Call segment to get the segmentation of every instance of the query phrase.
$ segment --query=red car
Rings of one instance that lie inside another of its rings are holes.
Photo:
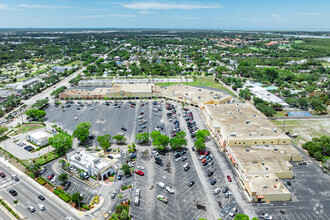
[[[7,176],[3,173],[5,172],[0,172],[0,176],[3,178]]]
[[[140,170],[134,172],[137,174],[143,176],[144,174],[145,173]]]
[[[142,106],[144,106],[143,102],[141,105]]]
[[[203,158],[201,162],[204,163],[206,161],[205,157],[204,160]]]
[[[133,105],[129,106],[132,108],[135,108],[135,106]]]
[[[227,178],[229,182],[232,182],[232,180],[230,176],[228,175],[227,174]]]
[[[203,155],[204,153],[205,152],[201,151],[200,150],[199,155]]]
[[[49,180],[51,180],[54,176],[54,174],[52,174],[46,178]]]
[[[207,150],[205,153],[206,156],[210,154],[209,150],[208,152]]]

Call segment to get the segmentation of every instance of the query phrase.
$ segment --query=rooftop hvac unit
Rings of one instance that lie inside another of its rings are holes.
[[[278,151],[278,148],[274,148],[274,151]]]
[[[198,96],[198,100],[199,99],[202,97]]]
[[[252,133],[249,133],[249,136],[252,136]]]
[[[263,162],[260,164],[264,165],[264,162]]]
[[[77,155],[76,154],[75,159],[78,161],[82,160],[81,159],[81,157]]]
[[[247,153],[248,152],[251,150],[248,148],[245,149]]]
[[[101,161],[100,160],[98,157],[97,159],[93,159],[93,163],[96,164],[97,164]]]
[[[277,130],[276,127],[275,129],[274,127],[273,130],[276,134]]]
[[[263,188],[267,188],[267,185],[263,185]]]
[[[261,133],[261,137],[262,136],[265,134]]]
[[[268,170],[268,167],[265,167],[265,170]]]
[[[246,124],[250,124],[250,120],[246,120]]]
[[[268,178],[269,178],[269,175],[268,174],[264,175]]]
[[[230,133],[230,136],[236,137],[236,133]]]
[[[198,91],[201,91],[201,89],[198,89]]]
[[[236,110],[239,112],[240,110],[241,109]]]
[[[256,117],[256,114],[255,114],[252,116]]]

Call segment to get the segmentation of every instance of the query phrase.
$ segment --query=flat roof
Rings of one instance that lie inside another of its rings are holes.
[[[245,174],[264,174],[284,172],[292,172],[292,165],[282,157],[282,152],[273,150],[279,145],[274,146],[272,145],[257,145],[255,146],[249,146],[245,147],[239,146],[228,146],[228,151],[231,152],[236,162],[240,165],[241,169],[243,169]],[[292,146],[287,145],[289,149]],[[246,148],[249,148],[249,151],[246,151]]]
[[[219,91],[210,90],[205,88],[200,88],[192,86],[181,84],[175,84],[175,85],[164,87],[158,87],[154,89],[157,90],[157,91],[168,96],[174,97],[181,96],[186,98],[186,101],[188,101],[192,102],[196,104],[200,104],[213,100],[217,99],[218,100],[222,100],[232,97]]]
[[[252,192],[257,192],[257,195],[269,194],[273,194],[284,193],[290,194],[290,192],[275,175],[270,173],[271,174],[262,174],[254,175],[248,174],[247,177],[247,181],[249,184]]]
[[[97,170],[99,171],[111,165],[111,163],[103,160],[97,156],[85,151],[81,151],[79,152],[75,152],[75,153],[70,155],[70,160],[81,165],[82,166],[87,168],[90,166],[92,166],[92,168]]]
[[[49,138],[51,135],[43,131],[37,131],[30,133],[29,136],[35,139],[40,140]]]
[[[289,138],[279,130],[261,113],[249,104],[248,103],[244,104],[238,103],[240,104],[215,104],[205,105],[205,110],[211,117],[213,126],[220,128],[220,132],[224,139],[228,139],[229,138],[235,140],[235,139],[239,140],[243,138],[252,140],[256,138],[261,139],[268,139],[269,137],[276,138]]]

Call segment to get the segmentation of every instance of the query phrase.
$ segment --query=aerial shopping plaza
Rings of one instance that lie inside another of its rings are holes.
[[[170,100],[187,105],[197,107],[201,114],[207,127],[211,133],[214,140],[218,146],[226,155],[237,175],[239,184],[248,198],[252,202],[260,202],[291,201],[291,193],[280,180],[293,178],[294,174],[292,170],[292,165],[288,162],[302,161],[303,155],[296,150],[291,144],[291,138],[286,135],[272,124],[268,119],[251,104],[247,102],[243,103],[232,97],[231,95],[221,91],[217,91],[180,84],[162,87],[146,83],[140,84],[115,84],[107,88],[94,88],[93,90],[69,89],[59,95],[60,99],[111,99],[119,100],[124,99],[149,99],[153,98]]]

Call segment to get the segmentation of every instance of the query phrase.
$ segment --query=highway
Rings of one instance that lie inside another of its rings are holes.
[[[29,177],[19,177],[20,179],[19,181],[15,181],[10,178],[11,174],[13,174],[13,171],[2,163],[0,163],[0,170],[6,174],[5,178],[0,177],[0,193],[3,198],[9,203],[15,207],[23,216],[33,220],[44,219],[52,219],[65,220],[65,218],[73,215],[52,201],[52,197],[57,196],[50,192],[46,195],[42,193],[36,188],[23,179]],[[36,211],[32,213],[26,209],[28,205],[32,205]],[[46,206],[46,210],[42,211],[37,207],[38,204],[42,204]],[[17,192],[18,196],[12,196],[9,192],[12,188]],[[42,202],[38,197],[38,195],[43,195],[46,199]],[[18,199],[18,204],[14,206],[14,200]]]

